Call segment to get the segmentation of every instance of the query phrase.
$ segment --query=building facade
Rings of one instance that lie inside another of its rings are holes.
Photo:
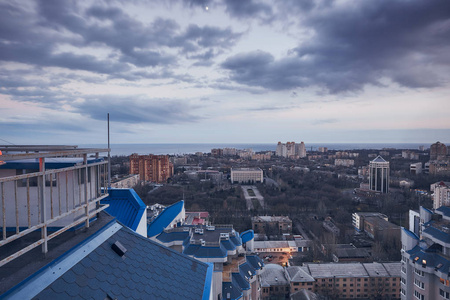
[[[289,217],[285,216],[256,216],[252,218],[252,228],[255,233],[278,234],[288,233],[292,233],[292,221]]]
[[[442,206],[450,206],[450,182],[441,182],[443,181],[432,184],[430,188],[431,192],[433,192],[433,208],[436,209]]]
[[[168,179],[173,176],[174,168],[167,155],[144,155],[132,154],[130,157],[130,174],[139,174],[141,180],[146,181],[152,182],[161,183],[167,182]]]
[[[409,230],[405,228],[402,229],[402,241],[401,284],[401,299],[417,299],[421,300],[430,299],[449,299],[450,291],[450,235],[449,231],[450,225],[450,208],[444,206],[432,211],[421,207],[420,212],[419,225],[421,229],[418,233],[416,226]]]
[[[446,158],[447,154],[447,149],[446,145],[438,141],[430,146],[430,160],[443,160]]]
[[[234,183],[247,183],[249,182],[254,183],[259,182],[263,182],[263,173],[262,169],[258,168],[231,168],[231,182]]]
[[[294,143],[296,142],[290,142],[284,143],[278,142],[276,150],[276,156],[284,157],[289,158],[302,158],[306,157],[306,148],[304,143],[303,141],[299,144]]]
[[[385,161],[381,156],[377,156],[374,160],[369,163],[369,189],[376,192],[385,193],[389,193],[389,162]]]

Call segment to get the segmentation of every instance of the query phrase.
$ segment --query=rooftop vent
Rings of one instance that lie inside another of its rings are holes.
[[[206,230],[210,231],[214,231],[215,230],[215,226],[206,226]]]
[[[117,253],[122,258],[127,251],[127,249],[118,241],[115,242],[115,243],[111,245],[112,250]]]

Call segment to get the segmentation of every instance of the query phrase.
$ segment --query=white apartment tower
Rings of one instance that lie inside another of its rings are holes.
[[[304,143],[303,141],[299,144],[294,143],[296,142],[290,142],[284,143],[278,142],[276,150],[276,156],[286,157],[290,157],[297,156],[301,158],[307,157],[306,156],[306,148]]]
[[[431,185],[430,190],[435,193],[433,193],[433,208],[436,209],[442,206],[450,206],[450,182],[444,182],[440,181],[442,182],[437,182]]]
[[[401,300],[417,299],[421,300],[436,299],[450,299],[450,234],[449,230],[450,226],[450,208],[444,206],[432,211],[422,207],[420,209],[419,218],[413,218],[420,224],[410,224],[410,230],[402,227],[402,247],[401,252],[402,256],[401,269]]]

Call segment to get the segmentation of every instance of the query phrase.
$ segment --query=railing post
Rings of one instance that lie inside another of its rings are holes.
[[[41,220],[40,220],[43,225],[42,229],[41,230],[41,237],[44,241],[42,245],[42,250],[43,254],[48,252],[48,247],[47,243],[48,239],[47,236],[46,211],[45,190],[45,158],[41,157],[40,159],[39,157],[39,171],[43,173],[39,180],[39,184],[41,187],[40,191],[41,209]]]
[[[85,227],[88,228],[89,228],[89,210],[88,191],[88,175],[87,158],[87,154],[84,154],[83,157],[84,170],[85,176],[84,184],[84,188],[85,206],[86,204],[85,211],[86,216]]]

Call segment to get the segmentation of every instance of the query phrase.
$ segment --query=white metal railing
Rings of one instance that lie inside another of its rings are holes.
[[[48,241],[62,233],[84,222],[85,227],[89,227],[89,220],[99,212],[105,209],[109,205],[100,205],[100,200],[108,196],[107,181],[107,161],[88,163],[88,153],[95,153],[97,158],[99,152],[105,152],[109,149],[72,149],[68,150],[38,153],[32,153],[5,155],[0,156],[1,160],[6,162],[17,159],[39,158],[39,171],[25,174],[0,178],[0,202],[2,235],[0,241],[0,253],[7,253],[1,249],[10,243],[40,229],[40,239],[6,257],[2,256],[0,262],[0,267],[23,254],[42,244],[42,253],[48,252]],[[83,157],[82,163],[69,167],[46,170],[45,166],[46,158],[57,160],[57,157]]]

